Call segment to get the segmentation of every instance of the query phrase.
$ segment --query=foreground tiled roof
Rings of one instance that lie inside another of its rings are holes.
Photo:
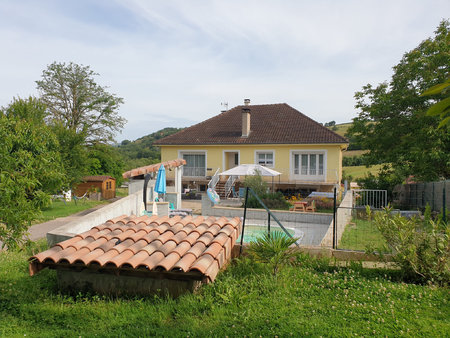
[[[325,127],[283,102],[283,104],[251,105],[245,107],[250,109],[251,131],[249,137],[242,137],[242,110],[245,106],[238,106],[193,126],[154,142],[155,145],[227,144],[326,144],[331,143],[338,144],[349,143],[346,139]]]
[[[156,164],[154,164],[146,166],[133,169],[122,174],[123,178],[130,178],[147,174],[148,173],[157,172],[162,164],[167,169],[178,167],[186,164],[186,161],[183,159],[175,159],[177,160],[173,160]]]
[[[155,272],[181,275],[189,274],[192,278],[205,281],[213,281],[219,271],[231,257],[231,251],[241,231],[241,221],[238,217],[231,219],[199,216],[195,218],[191,216],[183,218],[179,216],[173,217],[143,216],[139,217],[123,215],[76,236],[30,258],[29,272],[31,276],[46,267],[59,267],[79,269],[88,268],[95,269],[110,269],[139,272]]]

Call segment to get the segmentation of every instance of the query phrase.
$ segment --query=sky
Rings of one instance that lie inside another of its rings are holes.
[[[153,0],[0,0],[0,106],[6,106],[16,97],[38,96],[35,81],[40,80],[44,69],[53,62],[73,62],[87,66],[97,73],[96,82],[125,100],[118,113],[129,121],[116,141],[136,139],[166,127],[187,127],[219,114],[221,110],[243,104],[245,98],[250,98],[252,104],[286,103],[319,122],[349,123],[356,115],[354,93],[369,83],[376,85],[391,78],[393,66],[397,64],[405,53],[433,34],[440,21],[450,17],[450,0],[396,0],[318,0],[314,1],[224,0],[159,1]]]

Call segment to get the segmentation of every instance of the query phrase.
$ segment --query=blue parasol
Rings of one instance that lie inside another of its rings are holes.
[[[154,191],[158,193],[165,194],[166,192],[166,173],[165,169],[163,165],[160,165],[160,166],[156,180]]]

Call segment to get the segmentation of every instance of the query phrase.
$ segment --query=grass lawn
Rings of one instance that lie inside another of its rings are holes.
[[[373,223],[367,220],[357,219],[353,219],[352,223],[347,226],[342,236],[339,246],[340,249],[359,250],[364,250],[368,247],[372,249],[378,249],[387,244],[381,234]]]
[[[354,178],[352,179],[362,178],[368,173],[370,172],[375,175],[377,175],[379,170],[381,169],[382,165],[375,165],[368,168],[365,166],[349,166],[343,167],[343,170],[346,176],[350,175]]]
[[[60,217],[65,217],[87,209],[89,209],[97,205],[102,204],[109,203],[106,201],[91,201],[87,200],[77,201],[77,203],[73,200],[69,202],[64,203],[63,201],[59,200],[54,200],[49,208],[42,210],[42,216],[35,222],[45,222]]]
[[[128,196],[128,188],[122,188],[118,187],[120,188],[116,188],[116,196],[119,197],[124,197]]]
[[[343,157],[347,157],[358,156],[362,155],[368,152],[367,150],[347,150],[343,152]]]
[[[299,266],[285,268],[275,277],[271,275],[269,268],[244,259],[233,264],[224,272],[220,273],[215,282],[202,288],[197,294],[188,294],[175,300],[150,296],[145,298],[114,298],[85,294],[63,294],[58,291],[55,271],[46,269],[33,277],[28,277],[27,262],[28,252],[1,252],[0,257],[0,337],[21,336],[45,337],[64,336],[166,336],[170,337],[205,336],[346,336],[402,336],[445,337],[450,331],[449,289],[434,286],[409,284],[400,281],[399,271],[362,269],[357,263],[347,267],[332,267],[329,262],[303,258],[299,260]]]

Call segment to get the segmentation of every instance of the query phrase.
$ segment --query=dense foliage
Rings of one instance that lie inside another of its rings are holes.
[[[362,155],[353,155],[355,156],[351,156],[343,157],[342,161],[342,165],[345,166],[360,166],[365,164],[364,159]]]
[[[365,156],[368,164],[389,163],[390,167],[385,169],[404,179],[410,175],[414,175],[417,180],[429,181],[450,177],[450,134],[446,128],[438,128],[440,121],[440,116],[428,116],[426,112],[430,105],[441,98],[443,94],[436,94],[433,101],[428,97],[420,96],[425,90],[446,80],[450,71],[450,26],[448,21],[444,20],[440,24],[435,32],[435,36],[420,43],[418,47],[405,54],[399,63],[394,68],[394,73],[389,83],[385,82],[375,87],[370,84],[363,87],[361,91],[355,94],[356,104],[359,114],[353,121],[353,125],[349,130],[349,134],[356,143],[369,150]]]
[[[446,78],[448,79],[443,83],[438,84],[430,88],[423,93],[422,96],[431,96],[438,95],[440,96],[437,100],[427,111],[427,115],[432,116],[440,116],[441,120],[439,128],[445,127],[450,128],[450,78]]]
[[[40,213],[41,208],[47,206],[50,202],[50,197],[48,193],[60,188],[64,181],[63,168],[59,151],[58,141],[49,127],[44,123],[45,107],[40,101],[34,98],[25,99],[15,99],[9,106],[0,110],[0,222],[0,240],[9,248],[17,247],[25,240],[24,236],[31,223]]]
[[[258,175],[247,176],[243,183],[244,187],[248,187],[252,189],[255,194],[260,198],[267,208],[271,209],[288,210],[291,205],[285,198],[281,192],[269,192],[269,188],[267,183],[260,174],[256,174]],[[247,200],[247,208],[263,208],[259,201],[249,192]]]
[[[88,169],[89,175],[109,175],[116,178],[116,186],[121,186],[123,179],[122,174],[124,171],[124,161],[121,155],[116,147],[110,145],[100,144],[95,144],[88,149]]]
[[[386,241],[388,246],[389,251],[393,252],[395,261],[398,263],[407,278],[417,281],[429,281],[446,285],[450,285],[450,226],[443,219],[432,220],[431,217],[427,217],[423,220],[416,218],[409,219],[398,215],[392,215],[392,209],[387,209],[382,212],[375,213],[374,218],[374,222]]]

